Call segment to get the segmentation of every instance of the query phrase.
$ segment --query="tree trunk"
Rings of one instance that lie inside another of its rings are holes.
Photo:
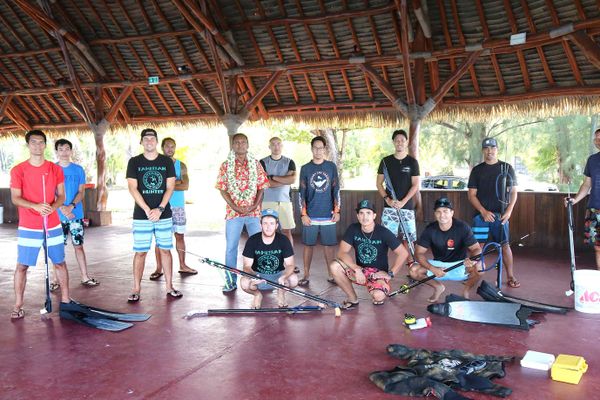
[[[104,136],[110,124],[104,119],[98,124],[96,124],[91,127],[93,132],[96,146],[97,181],[96,185],[97,189],[96,207],[97,211],[106,211],[107,205],[108,192],[106,182],[106,153],[104,143]]]

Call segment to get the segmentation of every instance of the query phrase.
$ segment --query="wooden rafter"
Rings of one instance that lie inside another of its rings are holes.
[[[119,95],[113,104],[111,108],[104,118],[110,123],[114,121],[118,112],[129,96],[133,91],[133,87],[126,87]]]
[[[403,71],[407,95],[407,101],[409,105],[415,104],[415,93],[413,85],[409,54],[410,54],[408,32],[409,32],[407,0],[395,0],[396,4],[400,11],[401,36],[402,50]]]
[[[596,68],[600,69],[600,46],[583,31],[578,31],[569,35],[570,40],[581,50],[584,55]]]
[[[275,71],[272,75],[261,89],[257,91],[255,95],[245,104],[240,114],[244,115],[257,106],[258,102],[262,100],[262,99],[272,88],[283,73],[285,71]]]
[[[574,78],[579,85],[583,85],[584,82],[575,57],[571,48],[568,41],[563,41],[562,44],[566,56],[573,73]],[[555,7],[552,0],[547,0],[545,1],[547,9],[550,13],[553,23],[556,27],[560,26],[560,21]]]
[[[0,104],[0,120],[1,122],[5,115],[5,113],[13,98],[13,96],[9,95],[4,98]]]
[[[531,81],[530,79],[526,61],[522,50],[518,49],[517,48],[516,53],[517,57],[523,79],[524,86],[526,91],[529,91],[531,88]],[[504,0],[503,2],[506,14],[511,28],[511,32],[514,34],[518,33],[518,28],[517,24],[516,19],[513,12],[512,7],[510,0]]]
[[[546,78],[551,86],[554,86],[555,81],[547,61],[542,46],[537,46],[536,49],[542,65]],[[527,20],[530,32],[536,34],[537,30],[527,3],[526,0],[521,0],[521,4],[522,8]]]
[[[412,0],[413,10],[417,19],[418,20],[424,35],[426,38],[430,39],[432,36],[431,26],[428,14],[424,6],[423,0]]]
[[[458,14],[458,10],[456,0],[451,0],[451,6],[455,27],[461,46],[466,46],[466,41],[463,33],[462,28],[461,22]],[[475,70],[472,66],[468,68],[471,77],[471,81],[476,95],[481,95],[481,91],[479,85],[476,74]]]
[[[442,27],[447,48],[453,47],[452,39],[449,32],[449,28],[446,15],[446,9],[443,0],[437,0],[440,13],[440,20]],[[449,60],[450,70],[453,74],[456,68],[456,63],[453,58]],[[454,96],[457,97],[460,95],[460,90],[459,85],[454,85]]]
[[[391,102],[394,108],[401,112],[405,117],[408,117],[408,107],[406,103],[398,96],[390,84],[381,78],[377,72],[370,66],[366,64],[358,64],[358,66],[374,83]]]

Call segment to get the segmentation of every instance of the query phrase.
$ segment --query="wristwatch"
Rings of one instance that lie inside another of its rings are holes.
[[[77,205],[73,202],[69,204],[71,206],[75,208],[76,206]]]
[[[389,274],[390,278],[394,278],[395,275],[394,274],[392,271],[388,271],[388,276]]]
[[[160,212],[163,213],[165,209],[164,207],[160,206],[157,207]]]

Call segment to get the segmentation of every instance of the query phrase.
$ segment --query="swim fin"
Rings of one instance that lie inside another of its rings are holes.
[[[83,304],[78,302],[74,300],[71,300],[71,304],[77,305],[81,307],[83,313],[83,309],[84,309],[90,312],[90,316],[101,317],[115,320],[119,321],[130,322],[142,322],[148,320],[151,316],[151,314],[122,313],[103,309]]]
[[[115,332],[118,332],[133,326],[132,323],[113,320],[112,319],[89,316],[90,314],[82,310],[82,308],[76,305],[69,303],[62,303],[61,301],[59,309],[59,314],[61,318],[73,321],[80,324],[97,329]]]
[[[183,318],[190,319],[196,317],[216,315],[231,315],[250,314],[273,313],[285,313],[289,314],[306,313],[316,311],[322,311],[323,308],[316,306],[297,306],[295,307],[273,308],[247,309],[218,309],[198,310],[194,310],[187,313]]]
[[[482,298],[488,301],[499,302],[506,302],[524,305],[535,312],[546,312],[560,314],[565,314],[572,309],[564,307],[547,304],[519,298],[506,295],[499,289],[490,284],[483,279],[477,291],[477,292]]]
[[[526,319],[532,312],[532,310],[519,304],[500,302],[472,301],[457,301],[445,303],[428,305],[427,309],[431,313],[469,322],[476,322],[488,324],[505,326],[518,329],[529,330],[530,325]]]

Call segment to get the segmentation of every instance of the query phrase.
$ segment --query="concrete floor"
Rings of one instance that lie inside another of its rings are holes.
[[[153,318],[121,333],[104,332],[61,320],[55,313],[43,321],[38,313],[44,302],[43,260],[30,272],[25,301],[26,318],[12,323],[8,321],[13,302],[12,276],[16,257],[15,225],[0,225],[0,299],[0,312],[5,321],[0,332],[1,399],[167,399],[397,399],[401,396],[384,394],[367,379],[371,371],[390,369],[402,362],[386,355],[386,345],[394,343],[437,350],[455,348],[481,353],[521,356],[528,350],[579,355],[586,358],[590,368],[579,385],[553,382],[545,372],[521,368],[517,362],[507,365],[507,376],[496,383],[513,388],[512,399],[595,399],[600,391],[600,354],[597,350],[600,315],[571,312],[567,316],[549,314],[535,316],[541,323],[527,332],[463,322],[432,315],[433,327],[412,332],[402,326],[403,314],[409,312],[421,317],[429,315],[426,309],[430,288],[423,287],[391,299],[382,307],[373,307],[364,289],[358,289],[361,306],[335,319],[332,310],[310,315],[212,316],[186,320],[181,317],[190,310],[206,308],[248,308],[252,297],[239,290],[234,295],[224,296],[220,290],[222,282],[219,271],[188,256],[188,264],[200,271],[199,275],[184,277],[174,274],[175,287],[184,292],[183,300],[167,300],[164,281],[150,282],[147,277],[154,269],[154,259],[149,256],[142,287],[142,300],[134,306],[125,302],[131,288],[131,236],[127,221],[115,221],[124,225],[88,229],[86,239],[90,275],[102,281],[100,286],[91,289],[79,285],[79,274],[71,246],[67,251],[73,298],[87,304],[118,311],[151,313]],[[517,274],[523,286],[518,289],[503,288],[505,293],[553,304],[572,306],[573,299],[564,296],[569,281],[568,254],[549,250],[521,248],[515,250]],[[223,262],[225,243],[223,233],[192,231],[187,234],[188,251]],[[338,302],[345,296],[338,288],[326,282],[322,251],[316,250],[309,291]],[[591,268],[591,253],[578,256],[579,267]],[[274,295],[267,295],[262,305],[267,307],[276,305]],[[290,305],[302,304],[303,298],[288,295]],[[297,263],[301,267],[302,246],[296,243]],[[461,285],[450,283],[447,292],[459,293]],[[472,399],[487,399],[492,397],[469,393]],[[488,272],[486,279],[493,283],[495,272]],[[58,297],[53,294],[54,306],[58,309]]]

